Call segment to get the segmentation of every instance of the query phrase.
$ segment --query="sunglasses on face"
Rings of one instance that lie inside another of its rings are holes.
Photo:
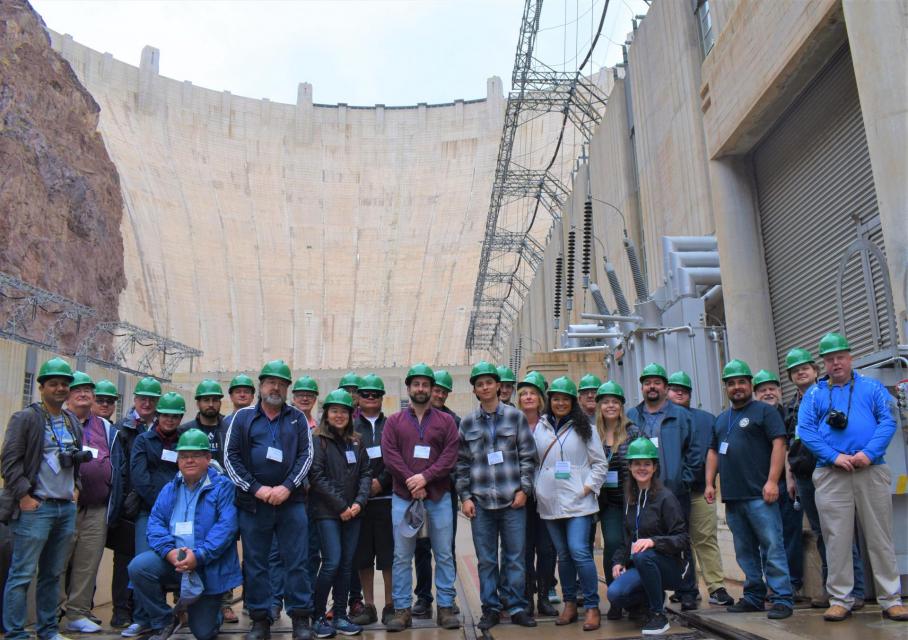
[[[118,401],[114,398],[104,397],[96,397],[95,402],[100,405],[114,405]]]
[[[379,392],[375,391],[364,391],[359,393],[361,398],[370,399],[374,399],[381,398],[383,394]]]

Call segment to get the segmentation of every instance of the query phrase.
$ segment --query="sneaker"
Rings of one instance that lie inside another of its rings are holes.
[[[432,604],[427,600],[422,598],[418,598],[412,608],[411,613],[413,618],[422,619],[431,619],[432,615]]]
[[[863,609],[865,606],[865,600],[860,597],[855,597],[851,609],[853,611],[857,611]]]
[[[152,629],[140,623],[134,622],[122,631],[120,635],[127,638],[144,636],[151,633]]]
[[[167,640],[173,635],[176,630],[176,624],[172,622],[166,626],[162,629],[156,631],[150,636],[148,640]]]
[[[511,614],[510,619],[511,623],[519,626],[532,628],[538,626],[536,621],[526,610],[522,610]]]
[[[548,601],[552,604],[557,604],[561,603],[561,599],[558,595],[556,589],[553,588],[548,591]]]
[[[363,630],[362,626],[353,623],[347,616],[336,616],[333,624],[336,631],[341,634],[347,636],[354,636],[360,634]]]
[[[362,614],[364,610],[365,605],[363,600],[356,600],[349,604],[348,614],[351,618]]]
[[[110,620],[110,625],[112,628],[119,629],[124,628],[128,626],[132,623],[131,615],[124,613],[114,613]]]
[[[727,611],[731,613],[759,612],[765,610],[761,607],[757,607],[742,597],[734,604],[728,606]]]
[[[734,600],[728,593],[724,587],[720,587],[710,594],[708,602],[715,605],[728,606],[734,604]]]
[[[377,621],[378,617],[377,610],[374,604],[369,603],[364,605],[361,613],[357,615],[353,615],[352,610],[349,617],[351,622],[361,626],[371,624]]]
[[[668,620],[664,613],[651,613],[648,618],[642,629],[642,635],[646,636],[653,635],[661,635],[668,631],[670,627],[669,621]]]
[[[103,621],[92,613],[88,613],[86,617],[91,621],[101,626],[102,622]]]
[[[767,614],[767,618],[776,620],[788,618],[793,614],[793,608],[782,604],[776,603],[771,608]]]
[[[394,616],[395,611],[392,605],[385,605],[382,610],[381,617],[381,621],[382,625],[387,625],[390,618]]]
[[[696,596],[697,595],[689,593],[685,593],[681,595],[681,607],[682,611],[687,611],[696,610],[698,607]]]
[[[811,598],[804,593],[803,587],[795,590],[793,594],[793,602],[796,604],[801,604],[805,603],[810,602]]]
[[[71,640],[65,636],[61,634],[57,633],[52,636],[46,639],[47,640]]]
[[[336,631],[334,626],[328,622],[325,616],[322,616],[313,624],[312,629],[313,634],[318,638],[332,638],[336,636]]]
[[[102,631],[102,627],[86,617],[80,617],[80,618],[66,622],[65,626],[65,630],[77,633],[96,633]]]
[[[483,613],[478,624],[478,628],[483,631],[487,631],[500,623],[500,616],[499,612],[492,610]]]

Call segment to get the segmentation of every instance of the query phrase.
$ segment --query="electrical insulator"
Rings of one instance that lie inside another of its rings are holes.
[[[559,327],[561,312],[562,281],[563,279],[563,258],[560,254],[556,259],[555,270],[554,297],[554,324],[556,331]]]
[[[576,239],[576,233],[574,229],[570,229],[568,236],[567,263],[566,268],[566,302],[565,307],[567,311],[571,311],[573,306],[574,288],[575,251]]]
[[[584,220],[583,235],[582,258],[581,267],[582,265],[583,288],[588,290],[590,279],[591,256],[593,229],[593,213],[592,200],[588,198],[584,205]]]

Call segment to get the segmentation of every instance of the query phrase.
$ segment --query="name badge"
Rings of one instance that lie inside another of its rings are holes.
[[[719,453],[723,455],[727,453],[729,443],[726,441],[724,441],[720,443],[719,448]]]
[[[378,446],[368,447],[366,451],[369,459],[376,459],[382,457],[381,447],[377,445]]]
[[[167,449],[162,449],[161,459],[167,462],[176,463],[178,458],[178,455],[176,451]]]
[[[50,454],[45,454],[44,458],[47,465],[52,470],[54,474],[60,474],[61,468],[58,457],[56,453],[48,453]]]
[[[618,487],[618,483],[619,479],[617,470],[611,470],[607,472],[605,482],[605,486],[610,488],[614,488]]]
[[[174,535],[185,536],[193,534],[193,521],[186,521],[184,522],[176,522],[174,526]]]
[[[274,461],[279,463],[283,461],[283,455],[282,450],[274,447],[268,447],[266,453],[266,459]]]
[[[555,461],[555,477],[558,479],[569,479],[571,475],[571,465],[570,461]]]
[[[488,465],[494,465],[503,463],[503,451],[494,451],[487,454]]]
[[[659,438],[657,437],[652,437],[650,439],[654,446],[658,448],[659,446]]]
[[[356,461],[356,455],[354,451],[349,450],[345,452],[346,456],[346,460],[348,464],[354,464]]]
[[[99,455],[99,450],[96,448],[91,447],[86,445],[85,444],[82,448],[83,451],[86,451],[91,453],[93,459],[97,459]]]
[[[414,450],[414,457],[418,459],[429,459],[431,450],[429,446],[423,445],[415,445]]]

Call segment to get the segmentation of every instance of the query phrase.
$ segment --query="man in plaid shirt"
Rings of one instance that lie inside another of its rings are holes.
[[[525,594],[525,573],[526,499],[532,490],[536,459],[536,447],[526,419],[520,410],[500,402],[498,394],[500,379],[496,366],[481,361],[473,367],[470,380],[481,407],[462,419],[459,430],[460,439],[456,472],[456,489],[462,501],[462,511],[472,522],[472,535],[478,559],[482,610],[479,628],[485,631],[499,623],[503,600],[507,606],[513,623],[527,627],[536,627],[536,622],[527,610],[528,603]],[[499,569],[498,558],[499,539],[501,545],[503,566]],[[499,571],[505,574],[499,594]]]

